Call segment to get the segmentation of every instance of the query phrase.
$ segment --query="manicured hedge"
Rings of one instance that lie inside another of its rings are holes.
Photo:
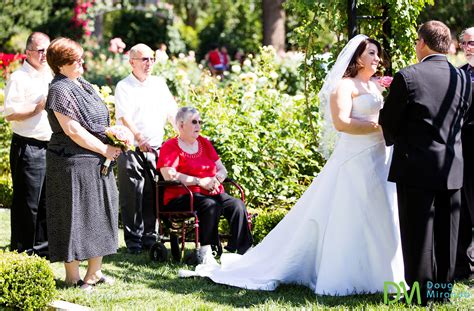
[[[45,259],[35,256],[29,256],[25,253],[7,252],[0,250],[0,306],[14,307],[23,310],[34,310],[43,308],[56,296],[55,282],[53,272]]]

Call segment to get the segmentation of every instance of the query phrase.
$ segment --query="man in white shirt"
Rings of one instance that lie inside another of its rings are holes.
[[[115,95],[115,111],[117,123],[127,126],[132,132],[135,138],[135,145],[142,151],[149,166],[156,167],[156,152],[162,144],[165,123],[167,119],[173,124],[177,109],[177,105],[163,78],[150,75],[155,61],[154,51],[145,44],[138,44],[130,49],[130,62],[132,69],[132,73],[117,84]],[[129,253],[138,254],[144,249],[150,248],[156,241],[156,220],[153,191],[153,184],[146,172],[147,167],[138,154],[138,150],[123,153],[118,160],[119,198],[124,229],[125,240]]]
[[[46,153],[47,144],[51,136],[51,129],[47,117],[45,106],[49,83],[52,79],[52,74],[46,62],[46,51],[50,43],[49,37],[45,33],[35,32],[28,37],[26,45],[26,60],[21,67],[12,74],[5,89],[5,100],[4,115],[6,120],[10,122],[13,133],[10,154],[10,162],[13,185],[13,198],[11,210],[11,242],[10,249],[21,251],[32,250],[33,246],[47,245],[46,218],[46,210],[44,198],[45,189]]]

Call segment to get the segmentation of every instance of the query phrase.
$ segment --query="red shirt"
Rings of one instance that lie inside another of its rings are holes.
[[[210,62],[212,66],[214,66],[222,64],[219,51],[213,50],[209,52],[209,62]]]
[[[163,144],[161,148],[157,164],[157,168],[159,169],[163,167],[171,167],[175,168],[177,172],[200,178],[209,177],[214,177],[217,171],[216,167],[216,163],[220,158],[209,140],[201,136],[197,137],[198,145],[198,151],[194,154],[189,154],[183,151],[179,146],[177,137],[170,139]],[[167,205],[169,201],[182,195],[187,194],[186,190],[181,187],[167,187],[164,193],[164,204]],[[191,186],[188,186],[193,193],[200,193],[206,195],[210,195],[210,192],[196,185]],[[224,189],[221,184],[219,187],[219,193],[223,193]]]

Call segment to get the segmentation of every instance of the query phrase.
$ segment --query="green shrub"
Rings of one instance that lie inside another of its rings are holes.
[[[252,230],[253,231],[254,243],[256,244],[262,241],[265,236],[281,221],[288,211],[284,209],[272,209],[274,210],[258,211],[254,212],[257,214],[253,221],[253,225]]]
[[[55,297],[56,293],[54,277],[53,272],[48,263],[45,259],[35,256],[29,256],[25,253],[7,252],[0,250],[0,305],[18,308],[24,310],[31,310],[43,308]]]
[[[0,127],[3,129],[0,133],[0,206],[8,208],[11,206],[12,196],[12,185],[10,171],[9,156],[10,144],[12,132],[9,123],[5,121],[3,117],[0,117]]]
[[[236,50],[241,49],[248,53],[254,53],[258,51],[262,41],[262,30],[261,13],[262,15],[260,1],[236,0],[220,0],[213,3],[209,8],[208,15],[203,21],[198,31],[199,43],[199,47],[197,53],[198,59],[202,59],[206,53],[210,50],[211,45],[214,43],[227,46],[230,55],[234,55]]]
[[[11,207],[13,194],[12,183],[10,175],[8,175],[2,174],[4,175],[0,175],[0,207],[3,208],[9,208]]]

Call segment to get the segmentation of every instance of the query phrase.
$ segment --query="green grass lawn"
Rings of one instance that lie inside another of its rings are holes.
[[[120,231],[120,248],[117,254],[104,258],[103,272],[115,278],[117,283],[112,286],[97,286],[93,292],[88,294],[78,289],[65,288],[63,281],[65,275],[62,263],[53,263],[51,266],[55,274],[59,294],[57,298],[63,300],[90,307],[96,310],[146,310],[169,309],[198,309],[202,310],[215,309],[229,310],[234,309],[260,309],[264,310],[285,309],[378,310],[409,309],[401,305],[389,306],[383,305],[383,294],[340,297],[317,296],[307,287],[292,285],[283,285],[273,292],[255,291],[247,290],[216,284],[207,279],[198,278],[192,279],[179,279],[176,272],[181,268],[192,268],[182,264],[172,263],[157,263],[150,261],[147,254],[135,255],[127,255],[122,231]],[[469,284],[465,282],[456,284],[454,292],[463,292],[470,291],[471,298],[455,298],[452,304],[434,306],[439,310],[467,310],[474,305],[474,290],[469,288]],[[0,248],[7,248],[9,244],[9,210],[0,209]],[[81,266],[81,275],[85,274],[85,265]],[[419,307],[410,307],[414,309],[424,309]]]

